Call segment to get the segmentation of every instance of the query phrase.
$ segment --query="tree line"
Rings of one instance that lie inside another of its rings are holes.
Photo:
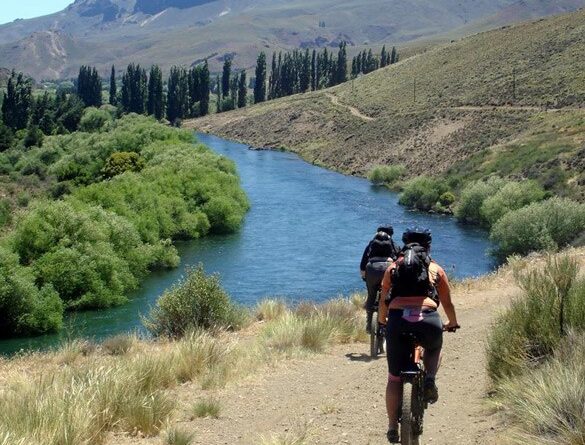
[[[210,82],[210,75],[207,61],[188,70],[183,67],[172,66],[168,77],[166,91],[164,87],[162,69],[157,65],[153,65],[147,75],[147,70],[135,64],[130,64],[123,75],[119,93],[117,90],[115,66],[112,66],[110,80],[109,103],[118,107],[124,113],[134,113],[151,115],[160,120],[165,117],[173,124],[184,118],[203,116],[209,114]]]
[[[284,53],[273,53],[270,75],[267,78],[267,69],[266,54],[262,52],[258,56],[255,73],[254,92],[254,102],[257,103],[278,98],[334,86],[347,81],[348,77],[347,43],[341,42],[336,55],[326,48],[319,52],[315,48],[311,53],[308,48],[303,51],[298,49]],[[398,62],[398,54],[394,46],[389,53],[384,45],[379,57],[373,54],[372,50],[365,50],[352,59],[350,78],[354,78],[361,73],[365,74],[394,63]]]
[[[222,71],[212,84],[207,61],[192,68],[172,67],[165,86],[161,67],[153,65],[148,73],[145,68],[133,63],[128,65],[122,76],[119,91],[115,66],[111,68],[109,87],[109,104],[117,107],[120,114],[131,113],[151,115],[159,120],[165,118],[176,125],[181,119],[204,116],[209,113],[211,91],[217,94],[216,111],[220,112],[245,107],[248,103],[248,81],[246,71],[234,72],[232,57],[225,57]],[[9,147],[18,131],[26,130],[25,146],[39,144],[43,135],[67,133],[76,130],[85,107],[100,107],[103,103],[103,81],[95,67],[81,66],[77,77],[75,93],[71,94],[59,90],[56,95],[45,94],[35,98],[32,93],[32,81],[21,74],[13,71],[8,81],[2,104],[0,128],[0,151]],[[336,54],[326,47],[321,51],[307,49],[273,53],[269,75],[266,55],[263,51],[258,55],[253,82],[253,102],[257,103],[308,91],[313,91],[337,85],[348,80],[347,43],[341,42]],[[352,59],[350,77],[355,78],[361,73],[365,74],[399,61],[399,55],[394,46],[389,52],[384,45],[379,55],[374,55],[371,49],[360,53]]]
[[[42,144],[43,135],[60,134],[76,131],[82,116],[85,104],[81,97],[75,94],[68,94],[63,89],[54,94],[45,93],[36,97],[33,94],[32,80],[19,73],[13,71],[7,83],[6,91],[3,98],[0,116],[0,152],[11,147],[15,139],[21,139],[25,147],[29,147]],[[88,86],[88,91],[93,90],[93,86]],[[83,76],[88,75],[85,69]],[[90,70],[89,78],[93,75]]]

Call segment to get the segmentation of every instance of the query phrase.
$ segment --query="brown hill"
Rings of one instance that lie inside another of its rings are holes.
[[[582,197],[585,181],[583,165],[585,136],[584,112],[580,107],[585,106],[585,60],[581,56],[585,50],[585,10],[571,14],[481,34],[440,47],[331,89],[282,99],[240,110],[189,122],[190,126],[263,147],[284,147],[300,154],[309,161],[352,174],[364,174],[377,164],[405,164],[411,175],[426,173],[446,175],[457,181],[480,177],[496,172],[509,176],[537,178],[550,190]]]

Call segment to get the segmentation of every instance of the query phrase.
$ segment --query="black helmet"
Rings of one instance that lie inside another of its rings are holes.
[[[382,225],[378,227],[377,232],[382,232],[386,233],[390,236],[392,236],[394,232],[394,230],[392,226],[388,224],[389,225]]]
[[[432,242],[432,235],[430,230],[426,228],[417,227],[408,228],[403,234],[402,240],[405,245],[413,243],[416,243],[424,247],[429,247]]]

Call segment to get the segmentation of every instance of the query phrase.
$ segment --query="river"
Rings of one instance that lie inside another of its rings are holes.
[[[247,146],[209,135],[200,134],[197,138],[217,152],[234,160],[252,206],[239,233],[226,236],[216,236],[177,245],[182,261],[178,269],[153,272],[131,296],[129,304],[108,310],[82,312],[70,316],[62,333],[35,338],[0,341],[0,353],[11,354],[22,349],[41,349],[54,345],[67,338],[85,337],[99,339],[119,333],[142,330],[140,316],[144,315],[162,292],[180,279],[186,267],[202,263],[206,271],[219,273],[224,287],[237,302],[251,306],[264,297],[279,296],[293,303],[303,300],[322,301],[338,295],[345,295],[364,288],[358,272],[359,261],[365,246],[381,222],[394,225],[397,241],[405,228],[415,224],[429,227],[433,233],[433,256],[453,277],[460,278],[482,275],[493,269],[494,263],[488,252],[490,245],[485,232],[479,229],[458,224],[454,218],[409,211],[397,204],[397,195],[384,188],[372,186],[367,180],[340,174],[306,163],[294,154],[277,151],[249,150]]]

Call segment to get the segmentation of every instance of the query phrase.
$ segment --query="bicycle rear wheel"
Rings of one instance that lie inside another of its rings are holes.
[[[418,430],[415,416],[413,413],[413,408],[416,409],[417,400],[414,387],[411,382],[404,382],[403,386],[402,407],[402,414],[400,424],[400,440],[402,445],[420,445],[420,436],[415,432]]]
[[[379,323],[378,325],[377,313],[374,313],[372,318],[370,338],[370,355],[372,359],[377,358],[380,350]]]

